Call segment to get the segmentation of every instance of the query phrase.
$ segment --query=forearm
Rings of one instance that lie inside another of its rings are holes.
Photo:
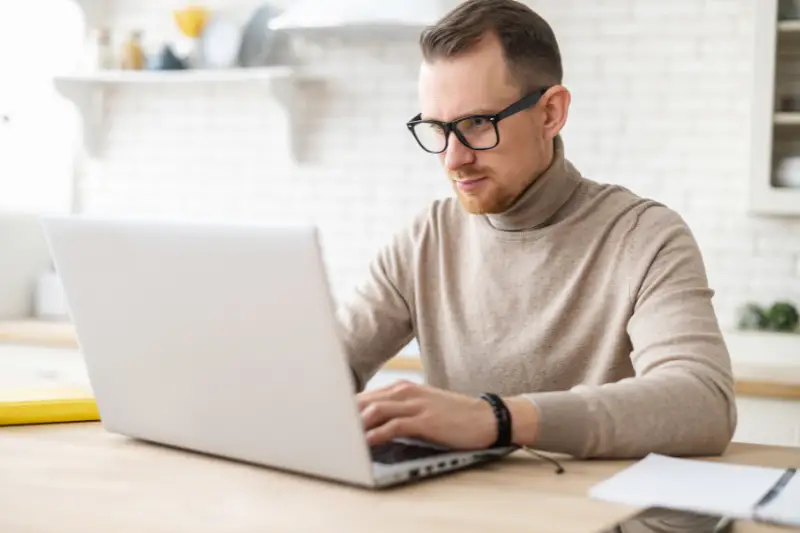
[[[516,409],[522,414],[519,438],[527,444],[542,450],[564,453],[583,458],[590,457],[622,458],[641,457],[651,452],[682,456],[699,455],[715,455],[723,452],[730,441],[735,424],[735,410],[732,393],[708,378],[700,378],[685,369],[665,369],[657,375],[629,380],[600,387],[579,386],[569,391],[535,393],[523,396],[535,407],[536,425],[534,431],[529,424],[531,414],[520,406]]]
[[[540,415],[537,407],[527,398],[523,396],[518,396],[503,399],[511,415],[512,427],[512,443],[521,446],[534,446],[539,428],[539,419]]]
[[[403,322],[402,318],[388,317],[380,317],[376,319],[369,317],[357,317],[358,323],[344,323],[343,346],[354,380],[357,393],[362,391],[367,383],[386,361],[390,359],[413,339],[413,330]],[[385,324],[375,324],[379,321],[385,321]]]
[[[353,374],[354,382],[357,392],[361,391],[380,366],[400,351],[414,336],[410,308],[405,295],[406,290],[401,290],[382,264],[377,261],[371,267],[369,275],[337,309],[337,317],[342,346]]]

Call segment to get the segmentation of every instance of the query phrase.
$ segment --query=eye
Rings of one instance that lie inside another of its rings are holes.
[[[487,126],[491,123],[487,118],[483,117],[471,117],[463,120],[459,123],[459,127],[464,130],[480,129]]]
[[[444,131],[441,125],[434,123],[423,123],[422,127],[424,128],[425,134],[430,135],[444,136]]]

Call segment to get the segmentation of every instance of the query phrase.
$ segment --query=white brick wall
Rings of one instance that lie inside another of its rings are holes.
[[[308,53],[304,59],[331,72],[324,85],[306,89],[300,95],[305,108],[301,118],[303,143],[310,148],[308,160],[294,165],[269,151],[276,134],[274,110],[263,90],[253,85],[227,88],[175,87],[164,89],[122,88],[107,103],[111,122],[109,152],[81,185],[82,203],[87,211],[203,214],[236,217],[310,216],[321,224],[335,292],[349,290],[378,245],[428,201],[450,193],[436,159],[418,150],[403,122],[417,112],[416,91],[417,48],[415,44],[329,43]],[[753,0],[564,0],[558,1],[529,1],[554,27],[562,48],[567,85],[572,91],[573,103],[564,135],[569,158],[590,178],[623,184],[638,193],[661,200],[681,213],[693,228],[704,252],[722,322],[730,325],[736,307],[746,300],[766,302],[779,297],[800,301],[800,220],[758,220],[746,216],[754,14]],[[148,24],[164,11],[151,1],[115,11],[120,22]]]
[[[762,220],[746,215],[749,171],[750,123],[755,3],[748,0],[686,0],[666,3],[643,0],[608,0],[597,2],[531,2],[552,24],[561,41],[567,86],[572,90],[573,104],[565,134],[568,156],[591,178],[622,184],[643,195],[654,197],[680,212],[693,229],[706,259],[710,281],[717,294],[714,301],[724,325],[732,325],[737,307],[749,299],[765,303],[780,297],[800,301],[800,220]]]

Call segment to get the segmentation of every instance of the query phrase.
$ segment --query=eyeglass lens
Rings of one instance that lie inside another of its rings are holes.
[[[498,141],[496,126],[488,119],[483,117],[468,117],[456,122],[455,127],[468,147],[474,149],[488,149],[494,147]],[[414,125],[414,133],[424,149],[436,153],[443,151],[448,143],[442,126],[435,123],[424,122]]]

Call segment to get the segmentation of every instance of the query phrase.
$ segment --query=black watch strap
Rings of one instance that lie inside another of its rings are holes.
[[[491,447],[504,447],[511,446],[512,442],[512,425],[511,414],[504,401],[498,395],[491,393],[484,393],[479,396],[489,403],[493,409],[497,421],[498,431],[497,439]]]

